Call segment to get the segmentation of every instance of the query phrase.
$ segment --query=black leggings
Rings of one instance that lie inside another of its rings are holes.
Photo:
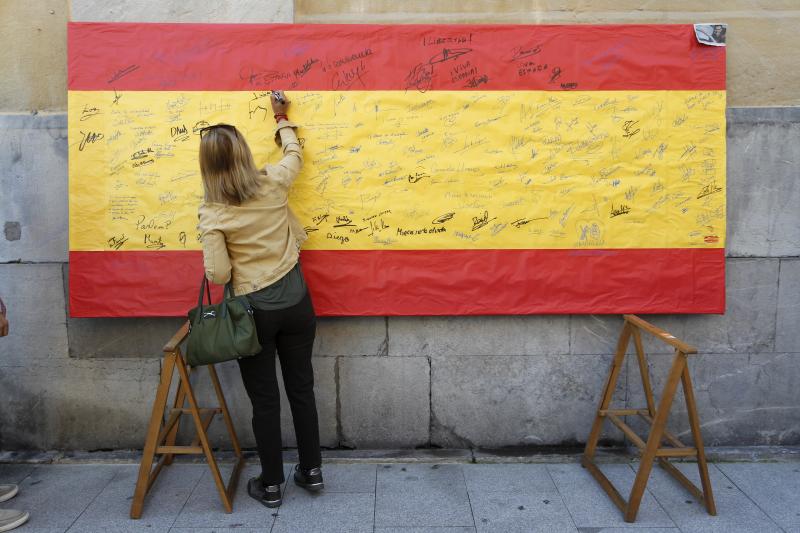
[[[321,466],[318,420],[313,386],[314,380],[311,357],[316,327],[316,318],[310,297],[307,292],[302,301],[289,308],[277,310],[256,310],[254,316],[262,351],[256,355],[238,360],[243,382],[253,407],[252,425],[262,468],[262,480],[265,485],[277,485],[284,481],[280,416],[280,400],[276,372],[275,354],[277,349],[286,392],[290,405],[297,441],[301,468],[308,469]]]

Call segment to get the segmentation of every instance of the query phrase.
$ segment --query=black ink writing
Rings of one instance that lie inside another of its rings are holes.
[[[362,60],[359,64],[352,67],[351,68],[336,72],[333,77],[332,85],[334,90],[345,88],[350,88],[357,80],[362,86],[366,86],[362,78],[366,71],[366,65]]]
[[[409,229],[397,228],[396,232],[396,236],[400,236],[405,237],[415,235],[430,235],[443,233],[447,233],[447,228],[439,226],[438,227],[434,226],[435,227],[413,229]]]
[[[128,237],[124,233],[119,236],[113,236],[106,241],[111,249],[118,250],[128,241]]]
[[[88,105],[84,105],[83,110],[82,108],[81,114],[80,121],[84,121],[92,117],[102,113],[97,107],[89,107]]]
[[[353,227],[356,225],[354,224],[353,224],[351,219],[347,216],[337,216],[336,219],[336,223],[333,227],[337,228],[342,227]]]
[[[423,171],[422,172],[418,171],[413,174],[408,174],[408,179],[409,183],[417,183],[423,179],[424,178],[428,178],[429,176],[430,175]]]
[[[472,219],[473,223],[472,227],[472,231],[475,231],[487,225],[491,221],[496,219],[496,217],[489,219],[489,215],[488,211],[484,211],[483,216],[473,217]]]
[[[479,86],[479,85],[488,83],[488,75],[485,74],[479,77],[474,77],[470,79],[464,87],[469,88],[474,88]]]
[[[637,126],[638,122],[634,120],[624,121],[623,128],[623,137],[628,138],[632,137],[641,131]]]
[[[139,65],[133,64],[127,67],[117,70],[113,75],[106,83],[110,84],[131,73],[139,69]]]
[[[696,198],[699,199],[722,191],[722,188],[716,185],[716,184],[713,180],[710,184],[706,185],[702,188],[700,193],[698,194]]]
[[[104,136],[103,133],[95,132],[91,132],[86,133],[80,130],[80,132],[82,139],[79,145],[79,151],[83,151],[87,144],[92,144],[103,139]]]
[[[182,126],[171,127],[170,132],[171,137],[175,141],[185,141],[190,138],[188,130],[185,125],[180,125]]]
[[[434,224],[442,224],[450,220],[455,216],[455,212],[450,212],[445,214],[438,217],[431,222]]]
[[[621,205],[615,208],[612,202],[610,218],[614,218],[614,217],[630,213],[631,208],[625,204],[621,204]]]
[[[163,241],[161,235],[154,236],[148,233],[144,235],[144,244],[146,248],[151,249],[161,249],[166,246]]]
[[[472,33],[466,35],[457,36],[451,37],[423,37],[422,46],[432,46],[446,44],[467,44],[472,42]]]
[[[517,61],[521,59],[535,55],[540,53],[542,49],[541,45],[537,45],[532,47],[525,47],[517,46],[512,49],[512,54],[511,61]]]
[[[327,239],[334,240],[338,241],[341,245],[343,245],[351,240],[349,238],[348,236],[340,235],[333,233],[329,232],[326,236]]]

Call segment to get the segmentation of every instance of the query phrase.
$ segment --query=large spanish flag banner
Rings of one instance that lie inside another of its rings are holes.
[[[235,124],[246,136],[259,166],[281,157],[274,142],[269,90],[286,89],[304,147],[305,165],[291,193],[291,204],[310,234],[300,259],[319,315],[426,315],[572,313],[724,313],[725,175],[725,48],[698,45],[691,25],[309,25],[75,23],[69,24],[70,313],[76,317],[182,315],[195,304],[203,266],[196,225],[202,193],[198,162],[199,128],[221,122]]]

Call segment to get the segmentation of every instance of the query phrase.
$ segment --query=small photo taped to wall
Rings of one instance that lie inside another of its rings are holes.
[[[726,46],[726,40],[727,24],[721,23],[704,23],[702,24],[694,24],[695,35],[699,43],[712,46]]]

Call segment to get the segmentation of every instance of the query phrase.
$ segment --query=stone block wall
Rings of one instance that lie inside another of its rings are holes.
[[[800,21],[800,10],[790,2],[775,1],[757,9],[744,0],[730,1],[724,11],[699,11],[687,0],[657,9],[638,10],[615,2],[482,2],[475,0],[395,3],[328,0],[228,1],[190,5],[170,0],[105,1],[71,0],[72,20],[239,22],[523,22],[530,23],[729,22],[729,45],[727,310],[725,315],[665,315],[644,317],[700,349],[690,362],[707,445],[800,444],[800,257],[800,102],[798,73],[787,50],[800,44],[800,37],[788,30]],[[9,307],[12,334],[0,341],[0,450],[140,448],[158,380],[160,348],[178,327],[181,319],[72,319],[67,316],[67,153],[64,47],[67,1],[28,2],[11,0],[0,4],[0,64],[6,73],[0,88],[0,290]],[[571,316],[411,317],[320,318],[314,360],[322,445],[334,448],[496,447],[527,445],[570,445],[585,442],[622,321],[619,316],[579,315]],[[243,445],[253,446],[249,404],[234,362],[219,366],[220,375]],[[619,405],[642,406],[637,367],[630,361],[615,395]],[[663,382],[671,356],[664,346],[646,339],[656,388]],[[198,369],[194,377],[201,400],[209,402],[213,394],[205,370]],[[293,429],[284,394],[282,424],[286,445],[294,445]],[[671,426],[676,433],[687,434],[689,427],[679,402]],[[212,425],[214,440],[224,445],[222,423]],[[621,434],[609,428],[605,439],[621,442]]]

